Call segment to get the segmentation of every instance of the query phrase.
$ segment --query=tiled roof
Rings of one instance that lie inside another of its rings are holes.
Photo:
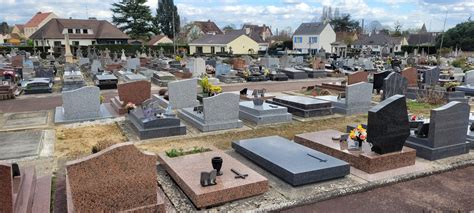
[[[324,24],[320,22],[316,22],[312,23],[303,23],[298,27],[294,33],[294,35],[319,35],[324,29],[327,24]]]
[[[215,23],[210,21],[195,21],[194,24],[200,28],[203,32],[205,34],[213,33],[218,34],[223,34],[223,33]]]
[[[436,37],[434,34],[430,33],[420,33],[418,34],[410,34],[408,37],[408,44],[411,45],[432,44],[435,42],[436,38]]]
[[[242,34],[235,33],[231,33],[229,34],[225,34],[209,35],[205,35],[202,37],[192,41],[188,44],[227,44],[231,42],[242,35]]]
[[[402,37],[392,37],[383,33],[377,33],[379,34],[364,35],[360,35],[358,40],[354,42],[354,45],[378,45],[393,44],[397,44],[401,43]]]
[[[39,39],[43,38],[50,39],[62,39],[65,37],[62,33],[64,29],[92,29],[93,34],[74,34],[76,33],[69,34],[69,39],[129,39],[128,35],[119,30],[118,28],[107,21],[103,20],[87,19],[89,20],[77,19],[52,19],[34,33],[30,38],[35,39]]]
[[[156,35],[152,37],[148,43],[148,45],[153,45],[157,42],[161,40],[163,38],[167,36],[165,35]]]
[[[51,13],[52,12],[44,13],[39,12],[33,16],[24,26],[27,27],[38,27],[39,24],[48,17]]]
[[[246,35],[256,42],[259,43],[267,43],[267,42],[263,40],[258,32],[252,30],[251,29],[250,34],[246,34],[246,30],[244,29],[240,29],[242,30],[232,30],[225,33],[228,35],[233,35],[231,34],[240,35]]]

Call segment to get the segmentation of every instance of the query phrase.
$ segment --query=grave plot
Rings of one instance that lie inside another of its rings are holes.
[[[26,130],[28,131],[10,132],[0,132],[0,160],[13,159],[28,157],[33,157],[38,156],[42,148],[42,144],[44,136],[44,130]]]
[[[138,106],[142,104],[146,100],[150,98],[151,88],[151,83],[146,81],[136,81],[132,82],[124,83],[118,85],[118,96],[116,96],[110,100],[111,105],[116,112],[120,114],[123,114],[127,112],[126,105],[130,103]]]
[[[417,130],[411,134],[406,143],[408,146],[417,150],[417,156],[430,160],[434,160],[468,153],[469,151],[470,145],[466,136],[465,132],[469,122],[469,115],[470,107],[468,104],[454,101],[436,109],[431,110],[430,120],[419,126]]]
[[[166,108],[170,105],[174,109],[180,109],[185,108],[194,107],[199,105],[199,100],[198,102],[196,98],[197,90],[197,79],[190,79],[186,80],[181,80],[168,83],[168,99],[163,95],[159,95],[157,94],[153,95],[152,99],[157,102],[161,107]]]
[[[293,114],[293,115],[306,118],[320,116],[329,115],[333,114],[333,107],[330,101],[321,100],[313,98],[308,97],[296,96],[284,96],[280,97],[276,97],[271,100],[267,100],[268,103],[274,104],[288,108],[288,112]]]
[[[55,123],[69,123],[102,119],[110,118],[115,117],[109,104],[100,104],[100,88],[93,86],[87,86],[76,90],[62,92],[63,105],[59,107],[56,107],[55,114]]]
[[[239,115],[240,119],[249,121],[254,124],[259,125],[272,124],[276,123],[291,122],[292,118],[292,114],[288,113],[286,107],[279,106],[266,103],[262,102],[261,105],[257,105],[252,101],[245,101],[239,103],[240,110]]]
[[[242,140],[233,142],[232,145],[236,152],[246,157],[256,164],[293,186],[298,186],[321,181],[344,177],[349,174],[350,167],[348,163],[330,156],[293,142],[278,136],[266,137]]]
[[[296,142],[316,150],[349,162],[352,166],[370,174],[407,166],[414,165],[416,158],[416,150],[404,146],[405,141],[408,136],[410,131],[405,97],[400,95],[394,95],[369,110],[367,130],[367,142],[363,142],[361,147],[356,147],[350,150],[347,142],[332,139],[334,138],[341,138],[344,133],[332,130],[301,134],[294,137]],[[368,142],[372,143],[372,146],[367,143]]]
[[[10,113],[4,114],[4,121],[0,129],[0,130],[19,129],[23,129],[43,127],[48,125],[49,123],[49,112],[47,111],[40,111],[38,112],[32,112],[14,113]]]
[[[118,211],[137,212],[165,212],[164,198],[158,192],[156,165],[156,156],[142,153],[131,143],[117,144],[95,154],[73,161],[67,163],[66,167],[66,191],[68,212],[114,212]]]
[[[203,132],[207,132],[221,130],[240,128],[243,126],[242,121],[239,120],[239,95],[231,93],[222,93],[215,96],[206,98],[203,99],[203,105],[197,107],[185,108],[178,110],[178,116],[185,121],[198,129]]]
[[[372,91],[373,85],[369,83],[359,82],[345,87],[345,97],[342,98],[338,96],[316,96],[315,98],[326,101],[331,101],[334,107],[334,112],[347,115],[350,115],[362,113],[366,113],[371,107],[372,95]]]
[[[37,177],[36,171],[34,167],[19,168],[18,164],[4,164],[0,163],[0,212],[50,212],[51,184],[51,175],[48,175]]]
[[[190,199],[197,208],[201,208],[213,206],[240,199],[262,194],[268,191],[268,180],[248,167],[221,151],[211,151],[170,158],[165,152],[158,155],[159,161],[165,168],[168,173]],[[220,157],[220,160],[212,160],[216,157]],[[217,176],[219,170],[222,175]]]

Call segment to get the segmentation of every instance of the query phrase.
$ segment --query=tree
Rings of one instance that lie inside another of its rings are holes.
[[[146,0],[122,0],[117,3],[113,3],[111,11],[114,13],[112,18],[112,22],[119,27],[119,29],[128,34],[131,38],[136,39],[142,39],[146,38],[150,36],[150,30],[156,33],[156,29],[153,29],[151,25],[152,17],[150,8],[144,4],[148,1]]]
[[[436,39],[437,47],[441,46],[441,42],[443,39],[443,43],[442,47],[455,48],[460,48],[465,51],[474,51],[474,21],[469,21],[458,24],[444,33],[444,39],[443,35],[439,35]]]
[[[6,22],[2,22],[1,24],[0,22],[0,34],[9,34],[9,27],[7,23]]]
[[[402,26],[402,24],[398,21],[396,21],[394,25],[394,31],[393,35],[396,36],[402,36],[402,30],[401,32]]]
[[[339,17],[334,19],[330,21],[330,23],[333,27],[336,32],[353,32],[358,30],[359,26],[359,22],[357,21],[351,20],[351,19],[350,15],[344,15],[346,16]]]
[[[162,33],[163,33],[169,37],[172,38],[179,33],[180,27],[180,18],[178,13],[177,8],[174,4],[173,0],[162,0],[157,9],[157,14],[153,21],[154,26],[160,29]],[[174,27],[173,25],[174,22]]]
[[[224,26],[223,31],[226,32],[231,31],[236,29],[235,25],[234,24],[231,24]]]

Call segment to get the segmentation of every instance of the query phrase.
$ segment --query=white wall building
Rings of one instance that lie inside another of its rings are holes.
[[[311,50],[312,54],[314,54],[321,49],[323,49],[327,52],[331,52],[331,43],[336,42],[336,34],[332,27],[328,24],[324,24],[319,22],[315,23],[302,23],[297,29],[293,35],[293,50],[301,53],[308,54]]]

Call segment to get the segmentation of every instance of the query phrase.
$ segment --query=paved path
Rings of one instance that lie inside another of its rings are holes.
[[[62,105],[61,94],[57,93],[53,94],[23,95],[16,99],[10,100],[0,101],[0,113],[46,110],[50,110]],[[266,82],[254,82],[234,84],[225,84],[221,85],[224,92],[239,91],[244,88],[255,89],[260,89],[265,88],[269,92],[280,92],[285,91],[298,90],[304,87],[329,82],[341,81],[342,78],[326,78],[322,79],[310,79],[293,81],[279,82],[268,81]],[[117,90],[103,90],[101,92],[107,103],[112,98],[117,95]],[[152,94],[158,93],[159,87],[153,87]]]
[[[474,166],[421,178],[384,187],[357,194],[350,195],[283,211],[284,213],[303,212],[349,212],[353,213],[360,212],[368,213],[373,212],[433,212],[431,211],[440,212],[468,212],[474,210]]]

